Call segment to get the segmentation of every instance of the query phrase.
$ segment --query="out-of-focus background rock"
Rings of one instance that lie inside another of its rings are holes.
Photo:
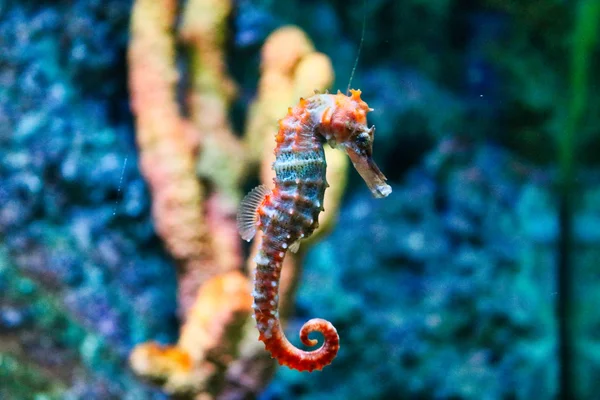
[[[175,277],[170,260],[156,236],[149,214],[150,200],[146,185],[139,172],[126,84],[125,51],[127,45],[130,4],[118,1],[38,2],[8,1],[0,6],[1,65],[0,70],[0,235],[0,329],[1,335],[0,398],[30,399],[37,393],[56,397],[89,398],[164,398],[161,393],[139,381],[123,362],[134,344],[151,337],[164,341],[171,341],[176,333],[175,304]]]
[[[261,79],[267,74],[260,55],[266,40],[277,29],[294,23],[302,30],[315,50],[329,57],[336,75],[332,89],[346,90],[366,19],[363,48],[352,84],[375,111],[368,116],[377,129],[374,156],[395,190],[388,199],[373,200],[355,171],[348,171],[348,183],[334,231],[300,257],[304,272],[291,283],[299,288],[286,328],[293,343],[304,320],[318,316],[332,321],[340,334],[342,347],[336,361],[321,373],[303,374],[282,368],[271,374],[252,375],[247,369],[270,366],[252,346],[251,325],[232,359],[219,359],[221,389],[206,392],[216,398],[315,399],[325,398],[550,399],[565,393],[573,398],[594,399],[600,372],[598,325],[600,245],[599,113],[598,68],[598,7],[594,0],[525,2],[436,0],[321,0],[299,1],[237,0],[215,29],[215,42],[198,41],[206,32],[192,30],[202,23],[182,17],[191,0],[173,4],[174,57],[160,59],[178,73],[165,78],[174,85],[172,109],[186,120],[179,135],[189,141],[189,157],[196,157],[201,206],[218,222],[231,219],[232,200],[257,183],[258,160],[245,160],[253,176],[235,164],[224,177],[205,163],[239,153],[240,136],[250,137],[251,121],[260,121]],[[230,239],[210,246],[232,249],[226,261],[214,255],[178,256],[153,209],[153,180],[140,169],[140,132],[131,109],[129,48],[133,0],[28,1],[0,0],[0,399],[167,399],[174,386],[152,383],[133,372],[128,360],[135,346],[150,343],[185,350],[185,309],[193,304],[200,278],[187,268],[209,262],[239,265],[250,249],[229,245],[238,238],[207,223],[214,237]],[[204,44],[212,48],[211,57],[223,60],[228,80],[213,93],[195,71],[195,54],[206,54]],[[208,135],[200,114],[209,104],[226,121]],[[298,90],[291,76],[281,78],[282,99]]]

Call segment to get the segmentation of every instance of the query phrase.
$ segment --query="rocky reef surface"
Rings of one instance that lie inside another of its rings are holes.
[[[0,377],[0,397],[22,399],[44,394],[58,398],[164,398],[163,394],[143,384],[128,371],[127,358],[133,345],[150,337],[170,341],[175,333],[175,273],[151,225],[149,193],[136,165],[136,153],[125,92],[123,55],[127,38],[129,3],[120,1],[79,1],[74,3],[3,2],[0,8],[0,35],[2,39],[0,92],[0,245]]]

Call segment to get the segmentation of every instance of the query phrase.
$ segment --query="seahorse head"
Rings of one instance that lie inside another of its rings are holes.
[[[392,190],[390,186],[386,184],[386,178],[376,165],[372,157],[375,126],[367,127],[367,113],[373,110],[360,98],[361,90],[350,90],[350,95],[345,95],[339,92],[335,96],[335,110],[331,116],[330,130],[331,138],[336,147],[342,148],[349,156],[355,168],[361,176],[375,197],[380,198],[388,196]]]

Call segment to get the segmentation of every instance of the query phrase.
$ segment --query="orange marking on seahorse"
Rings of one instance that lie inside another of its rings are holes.
[[[327,107],[324,111],[321,119],[321,123],[325,125],[325,126],[330,125],[332,116],[332,111],[331,107]]]

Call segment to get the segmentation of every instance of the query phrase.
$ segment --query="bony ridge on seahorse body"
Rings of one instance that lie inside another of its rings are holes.
[[[392,191],[385,178],[372,159],[372,147],[375,128],[367,126],[367,113],[373,110],[360,98],[361,90],[350,90],[350,95],[319,93],[300,101],[295,107],[289,108],[286,116],[280,120],[275,149],[276,161],[272,164],[275,174],[273,190],[261,185],[251,191],[241,203],[237,218],[238,229],[242,238],[250,242],[259,228],[263,231],[262,241],[255,258],[256,266],[253,307],[260,340],[264,342],[266,350],[281,364],[300,371],[319,370],[333,361],[339,349],[339,337],[335,328],[330,322],[322,319],[311,319],[301,327],[300,338],[306,346],[316,346],[317,340],[307,338],[311,332],[319,332],[325,337],[321,348],[305,352],[291,344],[283,333],[278,314],[278,289],[282,265],[287,250],[296,251],[301,240],[310,236],[318,226],[318,217],[323,208],[324,190],[329,186],[326,180],[326,162],[322,145],[325,141],[332,146],[346,151],[356,169],[364,180],[374,196],[380,198],[388,196]]]

